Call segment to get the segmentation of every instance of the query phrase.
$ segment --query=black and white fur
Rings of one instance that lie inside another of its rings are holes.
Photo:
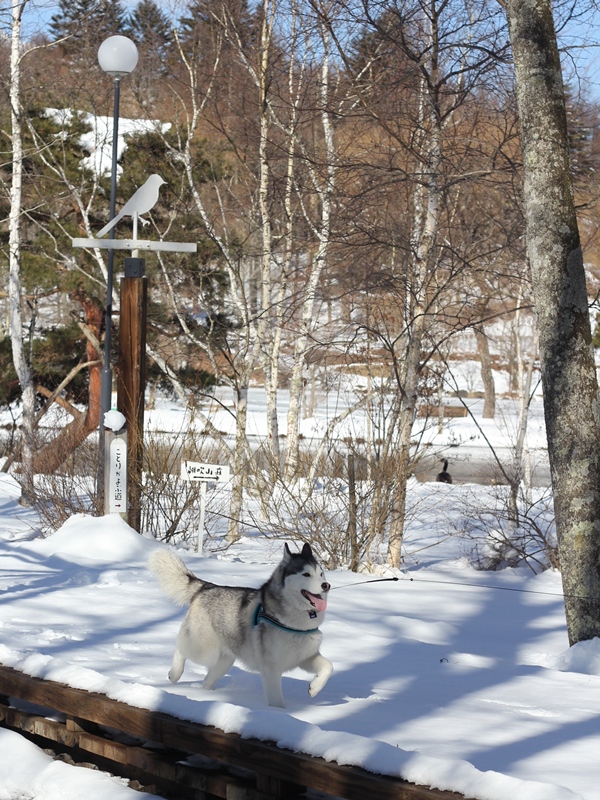
[[[148,564],[166,595],[175,602],[189,607],[178,634],[169,679],[175,683],[181,678],[187,658],[208,668],[202,687],[209,689],[238,661],[261,674],[264,691],[269,705],[283,707],[282,674],[298,666],[315,675],[307,690],[313,698],[326,685],[334,667],[319,651],[322,635],[318,628],[323,620],[329,584],[309,545],[305,544],[300,553],[292,553],[286,543],[282,560],[266,583],[259,588],[221,586],[197,578],[171,550],[161,549],[152,554]],[[262,618],[257,623],[256,614],[260,604],[268,616],[286,629]],[[288,628],[311,633],[292,632]]]

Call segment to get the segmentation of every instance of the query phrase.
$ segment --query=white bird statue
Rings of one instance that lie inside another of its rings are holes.
[[[167,182],[160,175],[156,174],[152,174],[147,180],[130,198],[124,205],[118,214],[98,232],[97,238],[103,237],[125,216],[132,216],[134,220],[135,238],[137,238],[137,219],[139,216],[147,213],[154,207],[158,200],[160,187]]]

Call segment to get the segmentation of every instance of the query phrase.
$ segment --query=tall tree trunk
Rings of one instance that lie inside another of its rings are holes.
[[[270,164],[268,152],[270,123],[269,118],[268,95],[271,78],[269,61],[273,22],[277,4],[267,0],[263,1],[263,13],[259,75],[260,134],[259,143],[259,182],[258,191],[261,237],[261,291],[260,308],[261,320],[259,324],[261,341],[263,340],[264,385],[267,402],[268,440],[272,467],[279,462],[279,449],[277,403],[278,376],[277,363],[277,347],[275,343],[277,328],[274,317],[277,313],[277,307],[273,308],[272,290],[273,246],[272,226],[269,191],[271,176]]]
[[[392,500],[393,513],[390,523],[387,563],[395,567],[400,567],[406,512],[407,484],[410,472],[412,431],[416,415],[421,366],[422,344],[428,317],[428,297],[430,277],[434,269],[436,237],[438,230],[441,197],[440,176],[442,153],[442,130],[437,97],[431,92],[423,79],[420,99],[429,119],[429,130],[423,130],[423,152],[426,158],[422,167],[422,184],[416,187],[413,214],[412,257],[412,296],[407,323],[409,330],[407,335],[402,384],[399,388],[402,394],[399,433],[399,449],[396,480]],[[437,58],[439,45],[437,19],[432,19],[430,32],[432,45],[431,76],[437,75]]]
[[[527,245],[533,275],[547,434],[569,641],[573,643],[600,636],[600,407],[592,344],[584,268],[573,196],[569,159],[566,114],[562,75],[550,0],[505,0],[515,68],[524,164],[524,199],[527,227]]]
[[[86,412],[81,412],[68,424],[62,428],[58,436],[37,452],[33,458],[33,468],[35,473],[51,474],[59,468],[79,445],[93,432],[97,430],[100,420],[101,363],[100,353],[88,338],[86,348],[86,359],[89,363],[88,406]],[[85,313],[87,326],[95,339],[99,340],[103,317],[103,308],[100,302],[79,289],[71,296],[81,303]]]
[[[520,343],[522,338],[518,335],[519,350],[518,354],[519,380],[519,418],[515,451],[514,479],[524,486],[528,502],[531,502],[531,463],[529,449],[527,441],[527,430],[529,418],[529,410],[532,398],[532,392],[533,374],[538,347],[537,333],[534,338],[533,344],[526,370],[522,350]]]
[[[495,415],[496,397],[494,380],[488,338],[483,328],[474,328],[475,335],[480,362],[481,370],[481,376],[484,388],[484,405],[482,417],[485,419],[493,419]]]
[[[231,542],[237,541],[240,536],[239,527],[243,510],[245,464],[248,460],[247,437],[246,439],[248,389],[247,385],[243,384],[235,389],[236,407],[236,431],[234,455],[234,469],[231,486],[231,492],[228,523],[227,540]]]
[[[319,93],[320,112],[325,148],[325,169],[326,177],[324,183],[315,175],[313,182],[321,204],[321,209],[318,233],[318,247],[307,278],[301,312],[300,330],[296,338],[290,382],[288,415],[287,420],[287,446],[284,473],[286,480],[290,480],[296,475],[299,461],[299,426],[303,385],[303,374],[310,337],[315,325],[314,315],[318,285],[329,256],[333,197],[336,175],[334,135],[329,100],[330,63],[329,58],[329,33],[325,25],[321,23],[320,32],[323,47]]]
[[[22,199],[23,157],[23,143],[20,95],[21,33],[22,15],[28,0],[13,3],[12,10],[10,73],[11,136],[12,154],[12,177],[10,197],[9,228],[9,297],[10,331],[13,361],[21,388],[23,413],[21,450],[22,468],[22,483],[24,496],[31,499],[33,492],[33,474],[35,395],[33,379],[25,351],[23,339],[23,325],[21,301],[21,231],[20,226]]]

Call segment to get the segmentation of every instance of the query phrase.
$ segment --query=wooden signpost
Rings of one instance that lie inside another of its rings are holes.
[[[197,546],[197,553],[202,554],[203,548],[204,525],[206,498],[206,484],[209,482],[229,482],[230,472],[229,466],[218,465],[189,461],[181,461],[181,479],[189,481],[200,481],[200,509],[198,525]]]
[[[117,407],[127,420],[126,505],[121,511],[127,513],[128,525],[140,531],[141,515],[140,492],[142,475],[144,402],[146,373],[145,366],[147,289],[144,259],[139,258],[139,251],[150,251],[194,253],[198,250],[196,243],[137,240],[137,214],[134,218],[134,239],[114,239],[72,238],[72,246],[90,249],[130,250],[133,257],[125,259],[125,275],[121,283],[121,298],[119,332],[119,358],[117,384]],[[107,442],[104,442],[104,513],[114,513],[115,502],[109,498],[115,479],[114,472],[115,467]]]
[[[128,433],[128,497],[127,520],[129,525],[139,532],[141,525],[141,494],[143,459],[143,438],[146,376],[146,356],[147,281],[145,277],[145,264],[144,259],[126,257],[124,275],[121,281],[120,301],[119,350],[116,374],[117,378],[117,409],[126,417]]]

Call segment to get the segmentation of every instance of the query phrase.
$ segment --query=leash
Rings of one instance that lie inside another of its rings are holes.
[[[563,593],[523,589],[515,587],[509,587],[495,586],[487,584],[477,584],[454,581],[440,581],[418,577],[414,578],[409,573],[405,573],[406,577],[403,581],[407,578],[409,582],[441,584],[469,588],[482,588],[501,591],[548,596],[559,598],[564,600],[569,599],[583,600],[592,602],[596,602],[600,601],[600,596],[588,596],[571,593]],[[397,581],[402,580],[398,577],[392,577],[358,582],[331,587],[330,591],[369,583]],[[214,511],[215,516],[219,516],[225,519],[231,520],[235,519],[245,525],[264,533],[264,529],[252,523]],[[289,530],[290,534],[294,534],[294,531]],[[280,627],[286,629],[284,625]]]
[[[331,587],[329,591],[333,591],[337,589],[348,588],[353,586],[366,584],[370,583],[387,582],[391,581],[395,582],[400,580],[400,578],[395,576],[395,577],[377,579],[373,579],[364,581],[356,582],[335,587]]]
[[[486,584],[479,584],[455,581],[439,580],[418,576],[414,577],[408,573],[404,573],[405,578],[395,577],[385,578],[356,582],[331,588],[330,591],[369,583],[396,581],[422,583],[429,583],[439,585],[454,586],[472,589],[484,589],[501,591],[525,594],[529,594],[560,598],[561,600],[569,598],[593,602],[597,602],[600,598],[595,596],[589,596],[567,593],[567,594],[555,592],[539,590],[525,589],[517,587],[497,586]]]
[[[315,628],[306,630],[292,628],[285,625],[267,614],[266,613],[262,604],[259,604],[253,616],[252,624],[254,628],[262,621],[266,622],[282,630],[296,634],[313,634],[319,632],[319,628]]]

